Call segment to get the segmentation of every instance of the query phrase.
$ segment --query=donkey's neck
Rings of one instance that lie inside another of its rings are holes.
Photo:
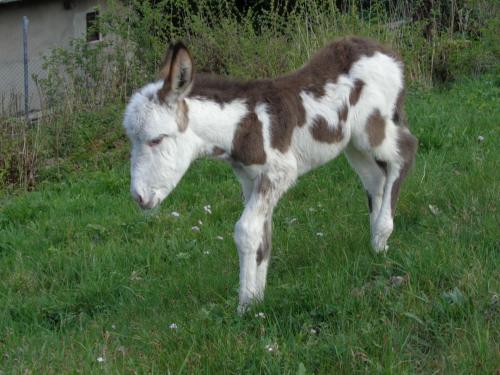
[[[238,125],[248,112],[248,107],[246,102],[241,99],[235,99],[229,102],[221,104],[211,99],[197,97],[185,98],[188,109],[188,127],[204,142],[202,154],[208,154],[213,152],[215,147],[223,150],[227,153],[231,153],[232,144],[235,131]]]

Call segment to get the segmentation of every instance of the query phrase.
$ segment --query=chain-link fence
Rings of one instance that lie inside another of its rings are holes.
[[[0,44],[0,116],[20,116],[25,115],[31,117],[37,115],[42,107],[42,100],[40,91],[36,81],[36,77],[43,76],[44,72],[43,67],[43,58],[41,54],[37,52],[31,42],[33,38],[33,33],[37,30],[31,30],[28,17],[26,16],[20,19],[11,20],[8,30],[8,34],[1,37]]]

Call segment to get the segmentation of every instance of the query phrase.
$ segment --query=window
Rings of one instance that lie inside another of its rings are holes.
[[[87,42],[91,42],[100,40],[99,26],[98,22],[99,14],[98,10],[94,10],[92,11],[87,13],[86,16],[86,36]]]

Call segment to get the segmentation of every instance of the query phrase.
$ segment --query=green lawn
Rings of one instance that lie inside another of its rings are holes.
[[[376,255],[370,248],[367,202],[361,184],[343,157],[305,176],[280,202],[274,217],[273,253],[265,301],[243,317],[237,316],[238,260],[232,237],[233,227],[242,209],[240,189],[228,165],[205,159],[194,164],[174,193],[154,212],[144,215],[129,197],[127,145],[113,140],[113,147],[101,147],[93,141],[57,172],[43,171],[45,180],[32,192],[0,197],[0,374],[123,373],[195,373],[350,374],[354,373],[491,374],[499,372],[499,279],[499,149],[500,95],[499,82],[489,76],[430,91],[411,89],[406,104],[412,130],[420,142],[416,165],[402,190],[388,255]],[[85,114],[93,126],[109,127],[95,132],[100,137],[114,129],[121,134],[119,109],[104,114]],[[202,208],[210,203],[212,215]],[[202,231],[191,231],[196,224]]]

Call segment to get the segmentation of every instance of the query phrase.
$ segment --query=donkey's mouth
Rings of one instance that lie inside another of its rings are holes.
[[[162,200],[156,192],[154,192],[148,197],[146,197],[142,195],[135,193],[133,193],[134,200],[137,202],[141,209],[145,210],[149,210],[152,209],[159,204]]]
[[[163,189],[153,190],[153,191],[151,195],[147,201],[139,202],[138,202],[140,206],[143,210],[150,210],[155,208],[158,207],[169,194],[170,190],[162,188]]]
[[[158,202],[157,201],[157,200],[153,198],[149,201],[145,203],[139,203],[139,206],[144,210],[150,210],[156,207]]]

